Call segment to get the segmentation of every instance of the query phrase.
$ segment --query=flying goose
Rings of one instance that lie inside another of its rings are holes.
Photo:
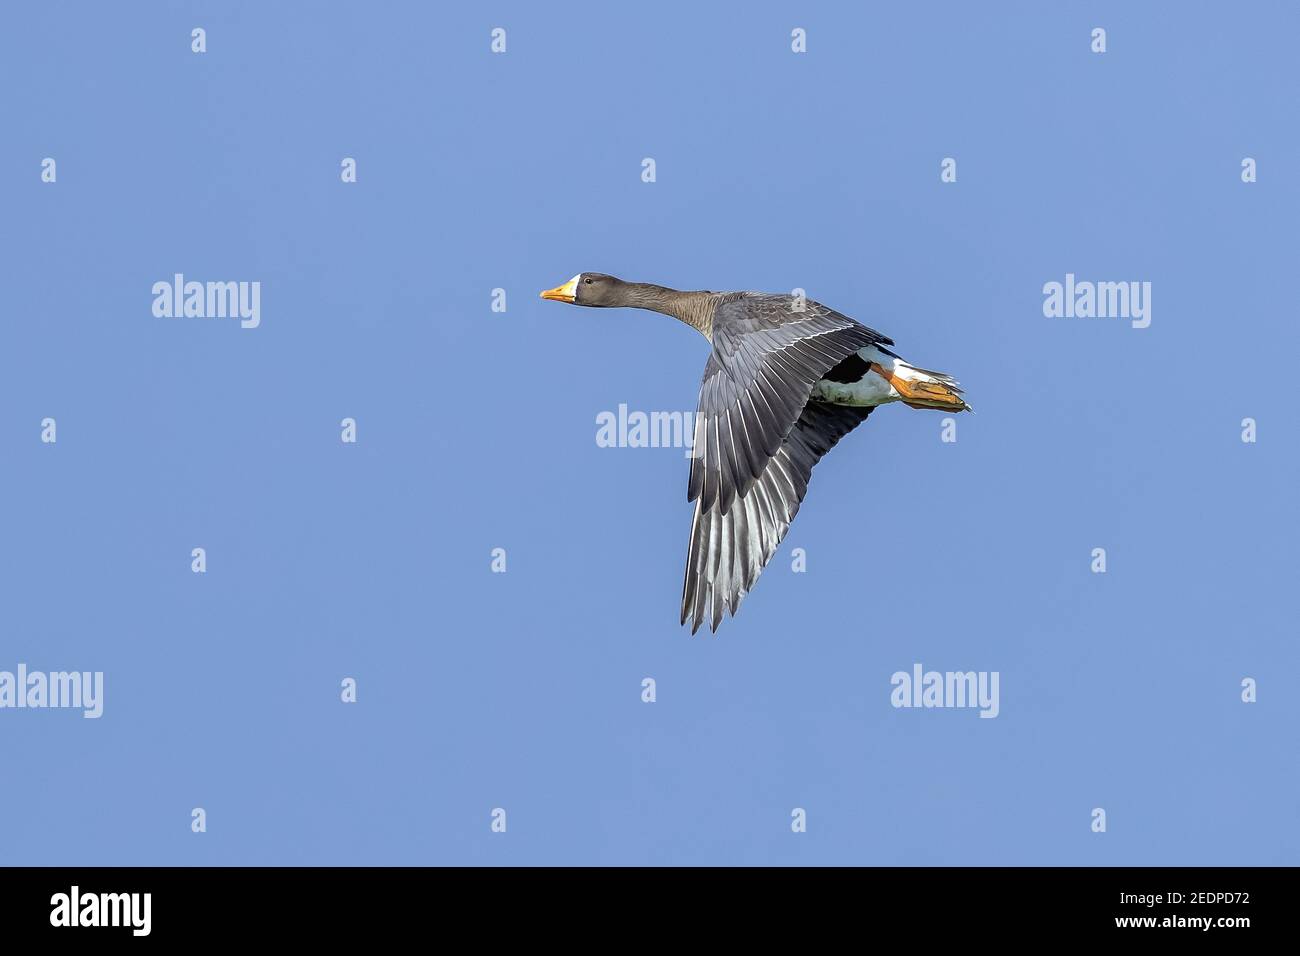
[[[888,348],[893,340],[817,302],[790,295],[743,292],[679,291],[652,284],[628,282],[606,274],[585,271],[540,297],[587,307],[635,307],[670,315],[700,331],[713,345],[700,384],[687,498],[695,503],[681,601],[681,624],[691,619],[693,635],[707,616],[715,633],[726,609],[733,615],[783,538],[800,507],[814,464],[879,405],[899,401],[914,408],[970,410],[956,381],[948,375],[911,366]]]

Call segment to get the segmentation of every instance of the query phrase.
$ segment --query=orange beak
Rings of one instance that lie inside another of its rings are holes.
[[[540,297],[544,299],[572,303],[576,301],[576,289],[580,276],[576,275],[562,285],[541,292]]]

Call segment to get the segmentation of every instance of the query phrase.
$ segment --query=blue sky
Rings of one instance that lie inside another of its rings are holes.
[[[4,864],[1295,864],[1300,858],[1296,618],[1295,227],[1295,7],[1097,4],[361,4],[246,4],[9,4],[0,38],[5,127],[0,170],[7,319],[0,332],[0,427],[6,508],[0,548],[0,669],[103,671],[104,716],[88,721],[72,710],[0,710]],[[689,289],[795,289],[891,335],[905,358],[959,376],[976,411],[943,443],[940,413],[885,407],[822,462],[794,528],[737,617],[703,640],[676,625],[690,511],[681,449],[598,448],[595,419],[605,409],[692,411],[708,345],[690,329],[650,312],[575,310],[535,296],[583,269]],[[151,285],[178,272],[196,280],[261,282],[261,325],[153,316]],[[1000,673],[1000,713],[892,708],[890,676],[914,666]],[[1043,316],[1043,284],[1078,279],[1151,282],[1151,324]],[[357,159],[357,183],[340,182],[342,158]],[[506,548],[508,572],[491,573],[491,549]],[[340,702],[342,678],[357,680],[357,703]],[[1107,29],[1107,52],[1090,52],[1092,28]],[[357,443],[339,441],[343,418],[357,420]],[[939,182],[944,157],[957,160],[957,182]],[[1258,182],[1242,183],[1242,158],[1257,160]],[[490,52],[492,28],[506,29],[506,53]],[[492,809],[507,810],[507,832],[490,832]],[[206,29],[207,53],[191,52],[192,28]],[[191,573],[192,548],[206,549],[207,572]],[[807,30],[807,53],[791,52],[793,28]]]

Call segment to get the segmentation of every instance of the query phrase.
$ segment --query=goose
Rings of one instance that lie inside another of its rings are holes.
[[[707,618],[714,634],[727,611],[733,616],[786,534],[801,505],[814,466],[838,442],[881,405],[900,402],[917,409],[970,410],[958,382],[948,375],[911,365],[890,349],[894,340],[804,296],[750,292],[679,291],[659,285],[626,281],[603,273],[583,272],[557,287],[540,292],[541,298],[585,307],[645,309],[671,316],[694,328],[712,344],[699,389],[688,484],[688,501],[694,503],[680,611],[680,624],[690,621],[693,636]]]

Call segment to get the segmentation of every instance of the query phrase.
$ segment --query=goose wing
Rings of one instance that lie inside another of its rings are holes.
[[[813,386],[825,373],[858,349],[878,343],[889,345],[893,340],[817,303],[805,301],[799,311],[792,297],[745,293],[723,299],[713,318],[713,346],[701,384],[687,499],[695,503],[682,599],[681,620],[693,619],[693,634],[707,614],[715,631],[726,607],[732,615],[778,546],[801,504],[813,466],[840,438],[868,416],[870,409],[808,404]]]
[[[759,476],[724,515],[718,502],[705,509],[702,497],[695,501],[682,597],[681,622],[691,619],[694,634],[707,616],[715,632],[726,610],[733,614],[783,539],[803,500],[813,466],[838,440],[867,418],[873,409],[810,403]]]

